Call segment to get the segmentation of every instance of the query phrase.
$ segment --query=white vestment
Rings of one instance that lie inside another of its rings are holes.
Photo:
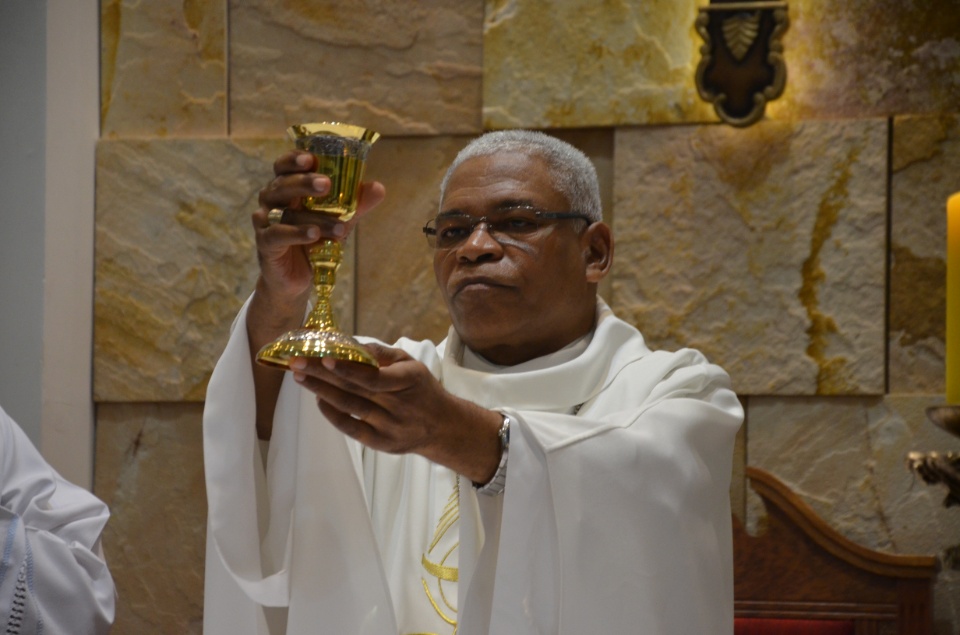
[[[451,393],[508,414],[512,421],[505,493],[498,497],[479,496],[467,479],[459,479],[459,578],[455,605],[458,635],[628,633],[648,635],[730,634],[733,627],[732,556],[729,493],[733,443],[744,413],[724,371],[693,350],[650,352],[638,331],[618,318],[598,299],[598,324],[583,353],[544,368],[534,362],[492,373],[462,367],[463,346],[453,329],[441,345],[403,340],[395,344],[424,363]],[[324,421],[311,394],[286,377],[278,401],[265,469],[255,437],[255,405],[244,308],[209,385],[203,425],[209,512],[204,634],[208,635],[405,634],[437,613],[426,599],[421,558],[433,535],[456,476],[416,455],[396,456],[365,450]],[[425,632],[452,632],[431,626]]]
[[[81,635],[107,633],[114,618],[116,589],[100,550],[101,534],[109,516],[107,507],[89,492],[63,479],[43,458],[16,423],[0,408],[0,632],[12,634]]]

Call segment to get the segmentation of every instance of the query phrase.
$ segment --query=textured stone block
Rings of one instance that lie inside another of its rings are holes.
[[[103,137],[220,135],[226,133],[226,6],[224,0],[154,0],[134,3],[117,0],[102,0],[101,5],[101,122]]]
[[[203,398],[207,380],[224,345],[235,313],[252,291],[258,271],[250,215],[257,207],[257,194],[272,176],[272,160],[291,145],[287,140],[154,140],[101,142],[98,149],[96,243],[94,390],[96,401],[197,401]],[[355,256],[349,245],[335,291],[335,306],[343,329],[353,330],[352,261]]]
[[[703,41],[693,28],[698,8],[707,2],[600,3],[587,0],[541,3],[488,0],[484,34],[484,126],[489,127],[554,127],[715,121],[713,107],[701,100],[693,83]],[[783,39],[788,81],[782,97],[770,103],[766,112],[771,119],[790,120],[829,117],[872,117],[903,113],[955,112],[960,96],[960,17],[954,0],[872,0],[857,3],[790,0],[789,27]]]
[[[572,127],[716,120],[711,106],[699,98],[693,81],[701,42],[694,28],[696,2],[616,3],[580,0],[546,3],[488,0],[483,43],[483,118],[485,127]]]
[[[943,400],[941,396],[916,395],[863,398],[770,398],[753,397],[749,400],[747,453],[749,464],[767,470],[786,483],[829,524],[852,541],[872,549],[901,554],[942,555],[948,548],[960,546],[960,515],[955,508],[945,508],[942,503],[948,490],[942,485],[927,485],[904,466],[908,451],[937,452],[960,451],[960,440],[935,426],[925,417],[925,408]],[[937,579],[934,603],[937,623],[960,624],[960,571],[942,570]],[[755,518],[761,509],[751,504],[749,513]]]
[[[314,2],[310,3],[285,3],[231,0],[230,8],[230,126],[232,134],[273,135],[290,124],[308,121],[348,121],[388,134],[472,133],[480,129],[481,53],[483,6],[481,0],[440,0],[428,3],[387,0],[359,3]]]
[[[119,594],[114,633],[202,633],[206,512],[201,423],[202,406],[198,404],[99,404],[97,411],[95,493],[111,507],[111,518],[104,533],[103,548]]]
[[[936,392],[944,390],[946,256],[946,201],[950,195],[960,191],[960,118],[956,115],[896,117],[893,129],[891,196],[891,250],[889,328],[889,388],[891,392]]]
[[[791,123],[767,122],[744,130],[721,126],[626,129],[617,131],[615,151],[614,228],[617,241],[613,296],[617,313],[638,325],[654,347],[672,349],[686,345],[699,349],[730,372],[736,390],[743,394],[855,394],[884,392],[885,212],[887,125],[882,119]]]
[[[385,183],[387,199],[358,226],[357,332],[392,342],[401,336],[438,341],[446,336],[450,323],[433,271],[433,251],[428,246],[421,230],[426,221],[436,215],[439,207],[439,186],[443,176],[457,154],[473,137],[449,137],[384,139],[376,143],[370,154],[367,178]],[[556,135],[579,148],[592,159],[597,167],[605,209],[609,212],[612,187],[612,134],[604,130],[566,130]],[[609,299],[608,284],[600,288]]]
[[[583,152],[591,161],[596,169],[600,188],[600,192],[604,221],[608,224],[612,224],[613,209],[614,147],[614,129],[597,128],[591,129],[568,129],[547,130],[548,133],[569,143]],[[613,276],[609,275],[601,281],[598,292],[609,305],[612,301]]]
[[[440,180],[459,150],[469,141],[467,137],[390,138],[378,142],[370,152],[367,178],[384,182],[387,194],[385,201],[360,223],[357,229],[358,254],[356,291],[357,303],[357,332],[392,343],[402,336],[439,342],[446,336],[450,323],[444,303],[436,284],[433,267],[433,251],[427,244],[420,228],[438,212]]]
[[[872,117],[894,114],[952,112],[960,101],[960,12],[955,0],[879,0],[832,2],[817,0],[789,0],[790,27],[784,38],[785,56],[788,70],[787,87],[782,98],[771,103],[767,113],[773,118]]]

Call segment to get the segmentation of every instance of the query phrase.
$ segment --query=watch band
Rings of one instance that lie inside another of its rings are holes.
[[[481,485],[473,483],[478,493],[490,496],[496,496],[503,493],[505,485],[509,446],[510,440],[510,430],[511,418],[502,412],[503,421],[498,433],[501,447],[501,459],[493,478],[485,484]]]

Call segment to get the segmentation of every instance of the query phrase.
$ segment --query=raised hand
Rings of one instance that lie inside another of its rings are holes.
[[[357,221],[384,199],[386,191],[380,182],[362,183],[356,214],[349,222],[343,222],[334,217],[306,210],[303,206],[303,197],[327,194],[331,186],[329,177],[316,173],[316,159],[312,154],[294,149],[283,154],[274,163],[274,177],[259,194],[259,208],[251,215],[260,269],[255,291],[247,312],[246,323],[255,385],[257,409],[257,430],[260,438],[268,439],[272,432],[272,416],[282,377],[282,372],[258,365],[254,358],[260,348],[284,333],[300,326],[304,316],[311,289],[312,273],[307,254],[308,248],[322,238],[345,239]],[[281,223],[271,223],[268,216],[273,209],[282,210]]]
[[[358,220],[382,201],[386,191],[380,182],[362,183],[356,216],[346,223],[333,217],[303,209],[303,197],[323,195],[329,191],[330,181],[328,177],[314,172],[316,161],[314,156],[304,151],[289,151],[274,162],[275,177],[259,194],[260,207],[252,214],[251,219],[254,229],[263,285],[258,285],[258,292],[268,293],[272,301],[284,307],[291,303],[302,307],[310,290],[311,270],[306,256],[307,248],[321,238],[345,239]],[[271,209],[283,210],[282,222],[273,224],[267,220]]]

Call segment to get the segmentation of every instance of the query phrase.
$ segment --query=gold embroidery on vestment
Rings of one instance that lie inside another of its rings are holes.
[[[425,570],[430,574],[440,580],[454,582],[458,582],[458,568],[446,566],[432,562],[424,555],[421,562]],[[445,555],[444,560],[455,549],[457,544]]]
[[[425,573],[436,579],[440,597],[440,603],[432,592],[425,576],[421,578],[422,585],[428,601],[441,619],[454,627],[453,635],[457,634],[457,622],[456,617],[457,609],[447,597],[444,587],[444,582],[458,583],[459,573],[458,567],[446,566],[446,561],[460,548],[458,539],[437,562],[432,561],[429,557],[446,534],[460,520],[459,499],[459,475],[454,484],[454,488],[438,521],[433,538],[426,553],[422,555],[421,563]]]

